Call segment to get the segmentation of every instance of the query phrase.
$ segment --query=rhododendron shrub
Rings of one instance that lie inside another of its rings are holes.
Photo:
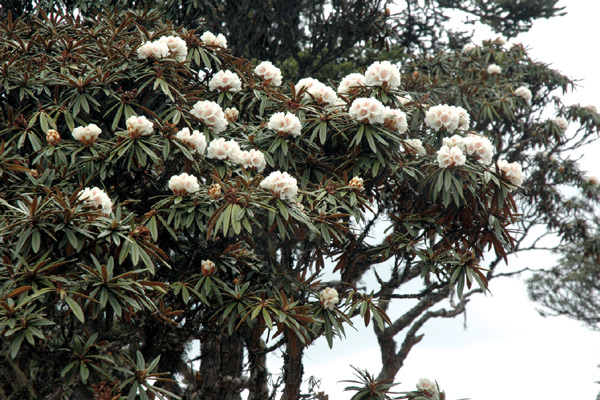
[[[308,78],[293,84],[269,60],[256,64],[230,53],[224,35],[176,28],[162,21],[159,12],[124,12],[104,13],[83,21],[59,14],[30,16],[0,24],[4,40],[0,44],[0,167],[2,190],[0,201],[0,328],[2,357],[9,361],[0,368],[0,392],[9,396],[90,398],[94,397],[239,399],[243,391],[256,400],[278,395],[287,400],[302,396],[304,350],[320,340],[332,347],[354,326],[372,326],[382,347],[382,367],[376,382],[393,380],[411,347],[420,340],[419,329],[429,318],[458,316],[471,295],[486,289],[499,261],[518,245],[519,208],[546,199],[534,189],[577,180],[577,169],[554,170],[541,151],[550,150],[562,164],[561,151],[577,134],[530,114],[551,89],[570,83],[564,77],[529,60],[522,46],[504,50],[494,41],[472,49],[399,63],[384,60],[364,66],[365,74],[326,84]],[[585,107],[564,108],[555,112],[587,133],[597,129],[598,117]],[[416,310],[393,321],[386,315],[390,302],[414,297]],[[279,382],[266,361],[268,353],[282,353],[284,364]],[[492,62],[504,70],[501,81],[492,82],[485,68]],[[386,221],[384,237],[371,237],[378,220]],[[536,92],[527,100],[515,90],[525,85]],[[362,283],[377,264],[377,284]],[[586,196],[597,199],[597,187],[586,183]],[[406,296],[407,282],[423,289]],[[528,124],[514,123],[529,115]],[[451,306],[439,304],[454,296]],[[519,200],[526,193],[534,202]]]

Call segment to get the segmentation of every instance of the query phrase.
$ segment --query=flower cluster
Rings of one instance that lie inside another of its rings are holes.
[[[196,103],[190,113],[201,120],[212,132],[217,134],[225,130],[228,124],[228,122],[220,105],[214,102],[207,100],[203,100]]]
[[[195,129],[191,134],[189,128],[186,127],[177,132],[176,137],[178,139],[190,146],[196,151],[200,153],[204,152],[207,146],[206,139],[203,133]]]
[[[585,180],[591,185],[597,187],[600,185],[600,181],[598,177],[593,175],[589,175],[585,177]]]
[[[81,191],[78,197],[79,200],[83,200],[85,204],[94,208],[100,209],[102,213],[107,216],[111,214],[112,210],[113,204],[106,192],[96,186],[91,188],[87,187],[82,191]]]
[[[298,92],[304,89],[306,90],[303,98],[309,98],[312,96],[318,103],[323,104],[330,105],[334,105],[338,100],[336,92],[330,87],[315,79],[311,78],[304,78],[299,81],[296,85],[296,91]]]
[[[186,42],[179,37],[171,36],[164,36],[154,41],[147,41],[141,46],[137,50],[138,57],[141,59],[154,58],[158,59],[167,57],[170,55],[178,61],[185,61],[188,51]]]
[[[296,179],[292,177],[286,172],[274,171],[261,181],[260,186],[265,189],[270,190],[274,195],[274,196],[292,201],[296,195],[298,190]]]
[[[323,289],[320,293],[320,302],[323,308],[326,309],[333,310],[335,306],[339,301],[338,293],[335,289],[327,287],[329,288]]]
[[[196,192],[200,190],[198,180],[195,176],[183,173],[179,175],[175,175],[170,178],[168,184],[169,188],[173,191],[176,196],[183,196],[187,194]]]
[[[248,151],[243,150],[238,152],[234,157],[234,162],[235,162],[241,165],[246,169],[251,168],[256,168],[257,172],[262,172],[266,166],[266,161],[263,153],[258,150],[252,149]]]
[[[464,108],[445,104],[431,107],[427,112],[425,118],[425,124],[436,131],[438,131],[443,128],[448,132],[452,132],[457,129],[462,130],[466,130],[469,128],[470,118],[467,112]]]
[[[397,90],[400,84],[400,73],[397,67],[392,64],[388,61],[381,61],[383,62],[376,61],[368,67],[365,73],[365,84],[369,86],[379,86],[385,89]]]
[[[494,148],[491,142],[484,136],[473,134],[469,134],[466,138],[459,135],[455,135],[449,138],[443,138],[443,145],[450,147],[457,147],[464,153],[478,157],[480,162],[485,165],[489,165],[492,161],[494,154]]]
[[[224,114],[226,118],[229,122],[235,122],[237,119],[239,115],[239,111],[234,107],[232,108],[227,108],[224,110]]]
[[[365,85],[365,76],[359,73],[351,73],[342,79],[338,87],[337,92],[340,94],[345,94],[349,95],[356,94],[360,89],[360,87]]]
[[[437,153],[437,157],[438,163],[440,168],[447,168],[464,165],[466,162],[466,158],[463,152],[460,147],[454,146],[443,145]]]
[[[241,150],[238,143],[235,140],[231,139],[227,141],[223,138],[216,138],[211,141],[208,146],[207,155],[208,158],[213,159],[225,160],[228,159],[235,162],[237,159],[237,155]]]
[[[514,185],[519,187],[523,184],[524,176],[520,165],[516,162],[510,163],[503,159],[499,159],[496,166],[497,167],[496,172],[500,173],[510,181]]]
[[[501,67],[496,64],[490,64],[487,68],[487,73],[492,75],[497,74],[501,74]]]
[[[242,87],[242,83],[240,77],[235,73],[229,70],[220,70],[213,76],[209,82],[209,89],[212,91],[219,90],[234,93],[241,91]]]
[[[383,124],[387,113],[386,107],[378,100],[374,98],[356,98],[353,102],[349,110],[350,117],[362,123],[379,124]]]
[[[553,123],[558,126],[560,130],[564,132],[565,131],[567,130],[569,124],[567,120],[563,117],[558,117],[553,120]]]
[[[127,132],[128,136],[133,139],[137,139],[143,136],[150,135],[153,131],[154,127],[152,122],[148,120],[145,116],[131,116],[126,122]]]
[[[359,176],[355,176],[350,180],[349,185],[349,186],[359,190],[363,190],[363,187],[364,183],[363,178],[357,177]]]
[[[461,51],[463,54],[467,54],[469,53],[476,48],[477,48],[477,45],[473,43],[468,43],[464,45]]]
[[[73,138],[78,141],[87,146],[92,146],[100,135],[102,131],[97,125],[92,123],[84,127],[80,126],[73,129],[72,134]]]
[[[408,139],[404,141],[404,148],[407,152],[415,154],[418,156],[426,155],[426,151],[421,140],[419,139]]]
[[[202,260],[201,263],[201,271],[204,276],[208,276],[212,275],[216,267],[215,263],[213,261],[209,260]]]
[[[60,143],[61,139],[59,132],[53,129],[49,129],[46,133],[46,140],[49,146],[56,146]]]
[[[283,112],[279,112],[272,115],[269,120],[267,127],[277,132],[280,136],[286,136],[290,134],[295,137],[300,136],[302,127],[301,123],[298,117],[293,114],[288,112],[284,114]]]
[[[515,91],[515,96],[519,97],[526,101],[528,103],[530,103],[532,99],[532,92],[528,88],[524,86],[519,86]]]
[[[384,124],[387,128],[399,131],[401,133],[407,132],[408,127],[406,114],[402,111],[397,109],[393,109],[389,107],[385,107],[385,115]]]
[[[418,391],[422,394],[428,398],[433,399],[439,399],[439,389],[437,384],[425,378],[421,378],[416,385]]]
[[[210,46],[219,46],[223,48],[227,48],[227,41],[224,35],[223,34],[219,34],[216,36],[212,33],[210,31],[206,31],[200,37],[201,41]]]
[[[270,84],[274,86],[280,86],[282,83],[282,79],[281,70],[273,65],[270,61],[264,61],[259,64],[254,70],[254,71],[261,79]]]

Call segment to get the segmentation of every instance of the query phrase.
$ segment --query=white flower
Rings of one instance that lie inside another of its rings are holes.
[[[510,40],[509,45],[511,49],[517,47],[524,48],[524,46],[522,42],[517,40],[511,39],[511,42]]]
[[[295,86],[296,92],[297,93],[298,93],[304,89],[307,90],[311,88],[314,85],[318,83],[322,83],[316,79],[309,77],[307,78],[303,78],[298,81]]]
[[[463,54],[467,54],[469,53],[476,48],[478,46],[473,43],[468,43],[464,45],[461,51]]]
[[[457,166],[465,165],[466,159],[464,155],[462,150],[458,147],[450,147],[444,144],[437,153],[437,157],[438,163],[440,168],[447,168]]]
[[[521,167],[517,162],[510,163],[504,159],[500,159],[497,163],[496,171],[503,174],[512,184],[519,187],[522,185],[524,178]]]
[[[436,384],[433,382],[425,378],[421,378],[416,385],[417,389],[424,394],[429,396],[433,396],[434,400],[439,398],[439,392]]]
[[[274,66],[270,61],[264,61],[258,65],[254,70],[254,71],[260,78],[274,86],[280,86],[282,82],[282,77],[280,69]]]
[[[397,67],[392,64],[388,61],[381,61],[383,62],[376,61],[368,67],[365,73],[365,84],[369,86],[380,86],[386,89],[390,89],[394,90],[398,88],[400,84],[400,73]]]
[[[567,130],[569,124],[567,120],[563,117],[556,117],[553,122],[558,126],[560,130],[564,132],[565,131]]]
[[[226,119],[230,122],[235,122],[237,119],[239,115],[239,111],[235,108],[226,108],[224,112]]]
[[[397,96],[397,98],[398,102],[402,105],[406,105],[408,103],[413,101],[411,96],[408,93],[407,95],[401,96],[402,95]]]
[[[588,104],[590,105],[586,105],[584,108],[592,113],[598,114],[598,110],[596,106],[592,104]]]
[[[284,136],[290,134],[295,137],[300,136],[302,127],[299,118],[293,114],[288,112],[284,114],[283,112],[279,112],[272,115],[269,120],[268,128],[273,130]]]
[[[187,45],[185,41],[179,37],[173,36],[163,36],[158,40],[163,43],[166,44],[173,58],[179,61],[185,61],[188,51]]]
[[[219,90],[224,91],[228,91],[234,93],[240,91],[242,87],[242,83],[240,77],[235,73],[229,70],[220,70],[213,76],[209,82],[209,89],[212,91]]]
[[[156,41],[147,41],[141,46],[137,50],[138,56],[140,59],[155,58],[159,59],[164,58],[168,56],[170,51],[168,44],[162,41],[158,40]]]
[[[206,139],[203,133],[195,129],[191,134],[189,128],[186,127],[177,132],[176,138],[195,149],[198,153],[204,153],[207,146]]]
[[[355,176],[350,180],[349,185],[349,186],[353,187],[359,190],[362,190],[363,188],[364,181],[363,178],[356,176]]]
[[[528,88],[524,86],[519,86],[515,91],[515,96],[519,97],[523,99],[528,103],[530,103],[532,98],[532,92]]]
[[[152,122],[148,120],[145,116],[131,116],[126,120],[127,133],[130,138],[136,139],[142,136],[150,135],[153,131],[154,127]]]
[[[260,186],[265,189],[269,190],[276,196],[282,199],[289,199],[291,202],[296,195],[298,190],[296,178],[291,177],[287,172],[275,171],[261,181]]]
[[[225,130],[228,124],[227,120],[220,105],[214,102],[206,100],[196,102],[191,111],[191,114],[200,119],[212,132],[217,134]]]
[[[349,110],[349,116],[354,119],[362,123],[379,124],[383,124],[386,116],[386,109],[380,101],[374,98],[359,98],[354,100]]]
[[[93,187],[91,188],[87,187],[82,191],[80,193],[77,199],[85,201],[86,206],[87,205],[95,208],[99,208],[104,215],[108,216],[112,212],[112,208],[113,204],[111,200],[107,194],[101,189],[97,187]]]
[[[176,196],[181,196],[199,191],[200,187],[199,186],[198,180],[195,176],[183,173],[179,175],[175,175],[171,177],[168,183],[169,188],[173,191]]]
[[[237,154],[237,158],[236,162],[242,166],[247,169],[252,168],[256,168],[258,172],[262,172],[266,166],[266,161],[262,152],[258,150],[252,149],[249,151],[241,151]]]
[[[465,138],[459,135],[454,135],[451,137],[446,137],[442,139],[442,144],[449,147],[457,147],[464,151],[465,149]]]
[[[227,41],[224,35],[219,33],[217,37],[212,33],[209,31],[207,31],[202,34],[200,38],[206,45],[215,46],[219,46],[223,48],[227,48]]]
[[[494,153],[494,148],[490,140],[485,137],[478,135],[472,134],[468,136],[463,141],[466,153],[470,155],[474,155],[478,156],[481,162],[486,165],[489,165],[492,161]]]
[[[425,121],[426,125],[438,132],[441,128],[445,128],[448,132],[452,132],[458,128],[461,123],[461,114],[458,107],[452,107],[445,104],[443,105],[437,105],[432,107],[426,112]]]
[[[80,126],[73,129],[72,134],[73,138],[87,146],[93,145],[101,133],[101,129],[95,124],[92,123],[84,127]]]
[[[211,159],[217,159],[224,160],[229,158],[232,161],[237,163],[240,151],[241,151],[239,145],[236,141],[232,139],[226,142],[224,138],[217,138],[219,139],[214,139],[209,143],[207,153],[207,157]]]
[[[360,89],[360,87],[365,85],[365,76],[359,73],[351,73],[342,79],[338,87],[337,92],[340,94],[356,94]]]
[[[490,74],[501,74],[501,67],[496,64],[490,64],[487,68],[487,73]]]
[[[314,80],[310,86],[307,86],[307,89],[304,98],[308,98],[311,96],[319,103],[329,105],[334,105],[338,100],[336,92],[330,87],[318,81],[319,80]]]
[[[61,140],[61,136],[60,136],[59,132],[53,129],[49,129],[46,133],[46,140],[49,146],[55,146],[59,144]]]
[[[201,271],[203,275],[208,276],[212,275],[214,271],[216,266],[214,262],[210,260],[202,260],[201,263]]]
[[[388,107],[385,107],[385,114],[384,125],[390,129],[398,130],[401,134],[402,133],[406,132],[408,128],[406,115],[403,111],[396,109],[392,109]]]
[[[459,106],[451,106],[451,107],[459,116],[459,122],[458,129],[461,130],[467,130],[469,129],[470,121],[470,117],[467,111],[463,108]]]
[[[403,146],[405,150],[407,152],[416,154],[418,158],[418,156],[426,155],[426,151],[420,139],[408,139],[404,141]]]
[[[335,306],[339,301],[338,293],[335,289],[327,287],[329,288],[323,289],[320,293],[320,302],[323,308],[326,309],[333,310]]]

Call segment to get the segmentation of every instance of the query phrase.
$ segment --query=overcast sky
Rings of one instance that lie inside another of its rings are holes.
[[[468,398],[475,400],[568,399],[595,399],[600,387],[595,381],[600,380],[600,333],[589,331],[578,322],[562,318],[541,318],[527,297],[524,284],[516,279],[492,280],[491,287],[492,295],[475,297],[468,308],[466,331],[463,318],[427,323],[425,339],[415,347],[396,378],[401,382],[399,390],[413,390],[418,378],[425,377],[437,380],[449,400]],[[516,38],[528,46],[531,57],[547,63],[571,78],[581,79],[577,92],[564,98],[566,103],[594,104],[600,107],[599,93],[600,87],[597,41],[600,36],[600,0],[561,0],[558,5],[566,6],[567,16],[534,22],[533,30]],[[331,400],[346,399],[351,395],[342,391],[347,384],[337,381],[353,378],[350,365],[369,370],[375,374],[379,372],[379,351],[373,334],[348,331],[347,341],[337,341],[331,351],[323,344],[308,348],[305,377],[312,375],[322,378],[322,390],[329,394]],[[511,270],[526,266],[539,267],[554,263],[551,255],[522,255],[510,261]],[[588,150],[590,156],[581,161],[582,168],[600,177],[600,164],[596,161],[599,148]],[[492,35],[484,32],[478,34],[478,40]]]

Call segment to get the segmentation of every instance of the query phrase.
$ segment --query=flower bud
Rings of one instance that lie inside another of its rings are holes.
[[[204,276],[208,276],[212,275],[215,269],[215,263],[210,260],[202,260],[201,265],[201,269],[202,273]]]
[[[46,139],[49,146],[55,146],[59,144],[61,140],[61,136],[60,136],[59,132],[53,129],[49,129],[46,134]]]

